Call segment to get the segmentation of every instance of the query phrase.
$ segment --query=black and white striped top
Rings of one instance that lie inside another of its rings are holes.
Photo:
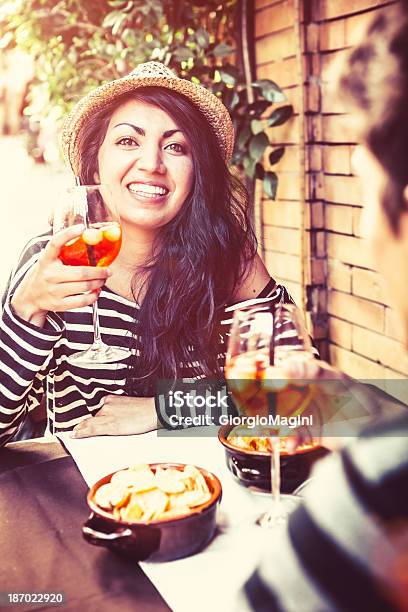
[[[291,515],[287,528],[271,533],[270,542],[266,541],[264,557],[258,568],[246,583],[237,602],[237,610],[244,612],[249,610],[275,612],[373,612],[404,611],[408,609],[407,572],[408,498],[408,411],[403,415],[376,425],[341,451],[318,462],[312,474],[315,478],[305,492],[304,503]]]
[[[46,391],[48,427],[51,432],[70,430],[85,417],[96,413],[102,406],[104,396],[108,394],[124,394],[126,377],[127,361],[109,364],[93,365],[92,369],[69,363],[66,359],[73,353],[88,348],[93,340],[92,308],[86,307],[57,314],[49,313],[43,328],[39,328],[23,320],[14,313],[10,303],[12,294],[26,273],[36,261],[50,238],[50,233],[32,239],[25,248],[4,296],[0,330],[0,443],[3,444],[12,439],[23,422],[28,411],[38,406]],[[128,346],[137,313],[138,305],[104,287],[98,300],[101,333],[104,341],[112,346]],[[292,301],[285,288],[274,283],[272,279],[257,298],[262,299],[268,298],[271,302]],[[168,422],[167,405],[165,401],[155,402],[161,424]],[[219,356],[222,361],[225,356],[225,343],[220,336]],[[184,375],[189,378],[189,369],[190,364],[183,364]],[[231,318],[230,310],[226,315],[226,319]]]

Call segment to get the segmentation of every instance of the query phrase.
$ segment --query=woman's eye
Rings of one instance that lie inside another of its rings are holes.
[[[119,145],[125,146],[132,146],[137,145],[137,141],[134,138],[130,137],[124,137],[117,141],[118,146]]]
[[[171,143],[165,147],[167,148],[165,149],[169,149],[176,152],[177,153],[186,153],[186,147],[178,143]]]

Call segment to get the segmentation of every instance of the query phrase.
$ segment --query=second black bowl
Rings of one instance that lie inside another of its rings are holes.
[[[241,484],[247,487],[255,487],[267,491],[271,491],[271,478],[270,474],[271,464],[270,454],[235,447],[227,437],[234,427],[227,425],[220,428],[218,435],[218,439],[224,447],[227,466],[236,480]],[[294,454],[281,453],[281,492],[286,493],[291,493],[303,482],[308,478],[312,466],[315,461],[330,452],[322,446],[313,446],[299,451]]]

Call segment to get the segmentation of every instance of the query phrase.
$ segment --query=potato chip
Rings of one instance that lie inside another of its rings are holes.
[[[168,503],[168,496],[164,492],[159,489],[156,489],[145,492],[136,494],[135,497],[137,502],[144,510],[142,520],[146,521],[154,519],[158,517],[166,510]]]
[[[110,496],[111,504],[114,506],[118,505],[128,494],[128,489],[127,487],[122,485],[120,486],[117,484],[112,484],[111,482],[111,491]]]
[[[130,490],[126,490],[122,496],[119,500],[115,505],[115,509],[119,509],[127,505],[128,502],[131,495],[131,494]],[[115,498],[111,497],[112,500]]]
[[[114,504],[111,503],[111,499],[112,485],[109,483],[103,485],[96,490],[95,495],[95,503],[103,509],[107,509],[110,510]]]
[[[147,464],[135,464],[134,466],[130,466],[128,469],[128,470],[135,471],[151,471],[151,469],[149,465]]]
[[[182,478],[180,471],[171,468],[164,470],[158,466],[155,477],[157,487],[166,493],[177,493],[185,491],[185,485]]]
[[[203,493],[202,491],[195,489],[196,490],[186,491],[182,493],[170,496],[169,503],[169,508],[172,509],[178,508],[186,506],[192,508],[203,504],[207,502],[210,498],[209,493]]]
[[[209,491],[207,484],[204,478],[199,470],[194,466],[190,465],[186,465],[184,469],[184,473],[189,477],[193,478],[196,484],[196,487],[203,492],[208,493]]]
[[[181,516],[186,515],[190,513],[190,508],[187,506],[180,506],[180,507],[172,509],[170,509],[164,512],[160,517],[160,519],[166,519],[177,518]]]
[[[170,494],[168,497],[169,502],[168,503],[168,509],[172,509],[171,510],[182,507],[185,505],[183,499],[183,493],[180,493],[176,494]]]
[[[259,452],[269,454],[271,453],[270,430],[264,427],[259,428],[258,431],[253,429],[249,430],[247,426],[236,426],[228,435],[227,440],[234,446],[246,450]],[[317,446],[317,442],[313,441],[310,443],[305,443],[297,447],[297,452],[299,452],[310,449]],[[279,438],[280,450],[281,453],[287,453],[287,446],[286,448],[287,437],[283,436]],[[254,437],[253,433],[259,433],[260,435]],[[248,435],[249,432],[253,435]]]
[[[134,521],[142,519],[144,513],[143,509],[140,504],[134,503],[130,503],[126,508],[122,508],[120,512],[120,516],[122,520],[129,521]]]
[[[122,516],[122,512],[125,512],[126,510],[126,508],[118,509],[114,508],[112,512],[115,519],[120,520],[121,520]]]
[[[188,477],[184,476],[183,481],[185,485],[186,490],[189,491],[193,490],[195,487],[195,481],[192,477]]]
[[[133,473],[126,469],[127,470],[121,470],[113,474],[111,478],[111,483],[115,485],[128,487],[132,483],[133,477]]]
[[[125,486],[137,491],[146,491],[157,487],[154,474],[147,465],[145,469],[129,470],[122,470],[116,473],[112,476],[111,483],[120,486]]]
[[[185,494],[187,496],[186,499],[187,505],[192,508],[202,505],[206,503],[210,500],[211,496],[209,492],[205,493],[205,492],[190,491]]]

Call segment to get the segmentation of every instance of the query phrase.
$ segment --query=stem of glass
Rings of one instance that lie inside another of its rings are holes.
[[[273,502],[276,511],[280,504],[280,489],[281,485],[280,466],[280,443],[279,436],[275,435],[270,437],[269,439],[271,447],[271,486]]]
[[[103,344],[100,331],[99,320],[97,301],[96,301],[92,304],[93,318],[94,336],[94,340],[93,344],[96,345],[101,345]]]

